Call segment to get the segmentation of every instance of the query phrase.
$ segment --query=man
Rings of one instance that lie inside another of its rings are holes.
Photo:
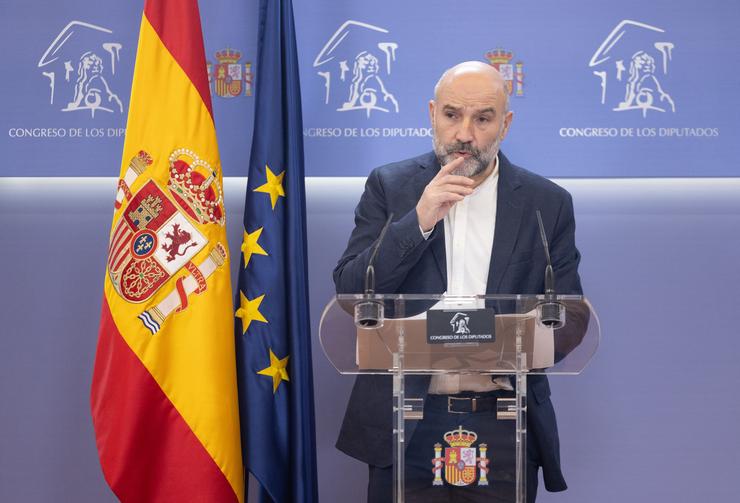
[[[464,62],[444,72],[428,105],[434,134],[434,152],[379,168],[371,173],[355,213],[356,226],[333,274],[338,293],[361,293],[369,257],[389,213],[395,214],[375,261],[376,293],[478,294],[495,293],[538,294],[544,291],[545,257],[538,230],[536,210],[541,209],[559,293],[582,293],[577,269],[580,259],[574,240],[575,225],[571,197],[564,189],[537,175],[511,164],[498,148],[511,126],[513,114],[509,109],[505,81],[493,67],[479,62]],[[368,501],[391,502],[392,474],[392,384],[389,377],[359,376],[355,384],[336,447],[370,466]],[[496,398],[513,396],[511,382],[505,377],[465,375],[445,377],[416,376],[407,379],[408,395],[425,397],[425,419],[407,428],[408,452],[425,446],[434,421],[455,425],[472,423],[495,432],[504,422],[476,414],[471,406],[474,398],[480,403],[495,403]],[[547,491],[566,490],[559,463],[559,440],[547,377],[530,375],[528,385],[527,500],[535,501],[538,470],[541,466]],[[428,404],[453,403],[458,410],[447,409],[440,414],[426,413]],[[457,497],[452,487],[442,499],[454,501]],[[426,491],[423,500],[432,502],[434,492]],[[475,502],[475,493],[463,496]],[[427,461],[432,459],[429,443]],[[491,485],[506,488],[504,483]]]

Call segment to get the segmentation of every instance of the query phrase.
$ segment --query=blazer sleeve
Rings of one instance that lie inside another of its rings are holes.
[[[575,245],[575,223],[572,199],[569,193],[565,192],[565,197],[562,202],[553,237],[551,256],[556,281],[555,288],[557,293],[579,295],[583,294],[578,268],[581,256]],[[580,345],[588,329],[590,316],[587,306],[580,303],[569,303],[567,307],[567,321],[565,326],[557,331],[557,336],[555,340],[555,361],[559,362]]]
[[[387,193],[380,169],[376,169],[369,175],[364,192],[355,210],[355,227],[351,234],[347,247],[333,272],[333,276],[337,293],[364,293],[365,275],[369,260],[381,231],[391,212],[394,212],[392,222],[379,249],[374,262],[376,293],[395,294],[411,268],[416,264],[431,240],[424,240],[420,230],[414,202],[406,198],[405,203],[392,200],[394,196]]]
[[[564,294],[583,295],[578,269],[581,257],[575,243],[575,222],[572,198],[568,192],[563,190],[563,197],[550,243],[550,253],[556,282],[555,287],[557,293]]]

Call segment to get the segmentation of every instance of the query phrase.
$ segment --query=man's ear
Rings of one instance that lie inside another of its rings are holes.
[[[502,131],[500,139],[502,141],[507,135],[514,115],[512,111],[508,111],[505,116],[504,118]]]
[[[435,110],[435,104],[434,100],[430,100],[429,103],[429,109],[430,121],[433,128],[434,128],[435,122],[434,112]]]

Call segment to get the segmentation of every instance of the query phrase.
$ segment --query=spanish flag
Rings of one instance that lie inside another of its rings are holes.
[[[228,244],[226,238],[221,169],[213,119],[197,0],[146,0],[141,26],[122,163],[109,246],[99,338],[91,392],[91,407],[101,465],[108,484],[122,502],[206,502],[243,501],[243,470],[241,456]]]

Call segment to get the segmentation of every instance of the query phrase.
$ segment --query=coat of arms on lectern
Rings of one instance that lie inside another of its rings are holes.
[[[449,485],[458,486],[466,486],[474,483],[478,479],[477,485],[484,486],[489,484],[487,477],[490,460],[487,456],[487,444],[480,444],[477,448],[472,445],[477,441],[477,435],[474,431],[464,430],[460,425],[458,429],[446,432],[443,437],[449,447],[445,447],[444,456],[442,456],[442,446],[439,442],[434,445],[434,459],[432,459],[434,477],[433,485],[438,486],[444,485],[443,478]]]

